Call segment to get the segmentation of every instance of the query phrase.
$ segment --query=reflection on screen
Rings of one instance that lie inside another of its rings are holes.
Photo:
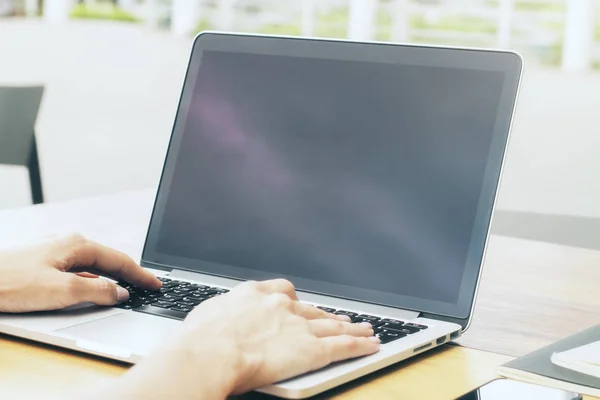
[[[499,72],[222,52],[204,52],[159,235],[156,251],[165,254],[333,283],[448,302],[456,302],[464,268],[504,78]]]

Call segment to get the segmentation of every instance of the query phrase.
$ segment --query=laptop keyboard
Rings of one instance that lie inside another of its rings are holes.
[[[117,283],[129,291],[130,296],[129,301],[116,305],[116,307],[154,315],[183,320],[194,307],[211,298],[227,292],[230,290],[200,284],[196,284],[159,277],[164,286],[158,291],[147,291],[125,282]]]
[[[427,326],[418,324],[410,323],[394,319],[384,318],[371,315],[330,308],[329,307],[317,306],[319,308],[327,312],[339,315],[348,315],[353,323],[368,322],[372,325],[376,336],[380,338],[382,345],[398,339],[421,331],[427,329]]]
[[[117,305],[115,307],[174,319],[183,320],[194,307],[213,297],[229,292],[227,289],[175,280],[159,277],[164,286],[158,291],[148,291],[134,286],[126,282],[117,283],[129,291],[130,297],[128,301]],[[382,345],[407,336],[425,330],[427,326],[394,319],[385,318],[321,306],[316,307],[330,313],[349,316],[352,323],[368,322],[372,325],[376,336],[380,338]]]

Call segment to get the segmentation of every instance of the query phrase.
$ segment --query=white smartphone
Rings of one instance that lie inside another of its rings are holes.
[[[581,400],[582,396],[577,393],[554,388],[527,383],[506,379],[497,379],[465,395],[458,398],[458,400],[531,400],[535,399],[552,400]]]

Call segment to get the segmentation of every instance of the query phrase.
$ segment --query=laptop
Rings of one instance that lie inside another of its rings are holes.
[[[306,398],[454,340],[469,328],[522,71],[522,59],[515,53],[502,51],[207,32],[195,38],[140,263],[165,283],[160,292],[151,293],[121,283],[131,291],[130,301],[115,307],[98,307],[87,304],[56,312],[0,316],[1,332],[133,364],[154,350],[195,306],[236,286],[240,281],[287,278],[297,287],[300,300],[331,312],[349,315],[354,322],[371,321],[382,344],[378,353],[334,365],[259,389],[263,392],[286,398]]]

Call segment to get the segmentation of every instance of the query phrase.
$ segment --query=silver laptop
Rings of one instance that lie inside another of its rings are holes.
[[[201,302],[226,292],[243,280],[287,278],[296,285],[301,301],[372,324],[383,345],[377,354],[345,362],[259,389],[263,392],[287,398],[306,398],[453,340],[469,327],[522,70],[522,58],[511,52],[217,33],[202,33],[195,39],[140,264],[160,277],[165,286],[155,294],[130,287],[131,300],[114,308],[81,305],[64,311],[0,317],[0,332],[131,363],[143,358]]]

